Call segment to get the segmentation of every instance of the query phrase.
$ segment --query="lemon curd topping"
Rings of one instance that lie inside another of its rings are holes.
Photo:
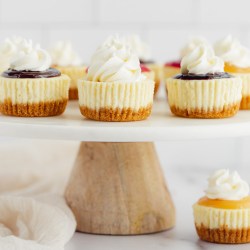
[[[250,196],[248,196],[240,200],[226,200],[214,199],[210,199],[206,197],[202,197],[198,202],[199,205],[209,207],[225,209],[244,209],[249,208],[250,210]]]
[[[230,73],[250,73],[250,67],[246,67],[246,68],[239,67],[229,63],[225,62],[224,67],[224,71]]]

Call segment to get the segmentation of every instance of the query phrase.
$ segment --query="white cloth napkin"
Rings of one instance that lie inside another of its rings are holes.
[[[76,224],[73,214],[66,204],[63,195],[64,190],[78,147],[78,143],[68,142],[37,141],[31,140],[2,140],[0,143],[0,233],[0,250],[62,250],[75,232]]]

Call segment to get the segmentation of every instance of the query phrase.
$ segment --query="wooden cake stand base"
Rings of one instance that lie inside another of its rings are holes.
[[[115,142],[82,142],[79,151],[65,194],[67,202],[75,215],[77,222],[77,231],[98,234],[121,235],[131,235],[153,233],[169,229],[175,225],[175,209],[170,195],[166,186],[155,149],[153,143],[149,142],[117,143]]]

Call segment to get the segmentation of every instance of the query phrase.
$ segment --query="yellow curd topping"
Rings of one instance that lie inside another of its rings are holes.
[[[250,196],[246,196],[248,197],[243,198],[240,200],[226,200],[214,199],[210,199],[206,197],[202,197],[198,202],[199,205],[209,207],[225,209],[244,209],[249,208],[250,210]]]
[[[229,63],[225,62],[224,67],[224,71],[230,73],[250,73],[250,67],[246,67],[246,68],[239,67]]]

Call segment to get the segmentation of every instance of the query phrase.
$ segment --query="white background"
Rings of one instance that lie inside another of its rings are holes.
[[[61,39],[71,40],[78,51],[81,55],[84,61],[88,62],[91,55],[97,46],[108,36],[116,33],[123,34],[138,33],[143,39],[149,43],[152,48],[154,59],[164,62],[170,59],[176,59],[179,55],[179,49],[186,41],[189,36],[198,35],[206,36],[212,42],[230,33],[236,36],[244,43],[250,46],[249,25],[250,21],[249,14],[249,10],[250,4],[248,0],[131,0],[122,1],[116,0],[45,0],[41,1],[27,0],[0,0],[0,39],[13,35],[21,35],[41,43],[43,47],[48,47],[54,41]]]

